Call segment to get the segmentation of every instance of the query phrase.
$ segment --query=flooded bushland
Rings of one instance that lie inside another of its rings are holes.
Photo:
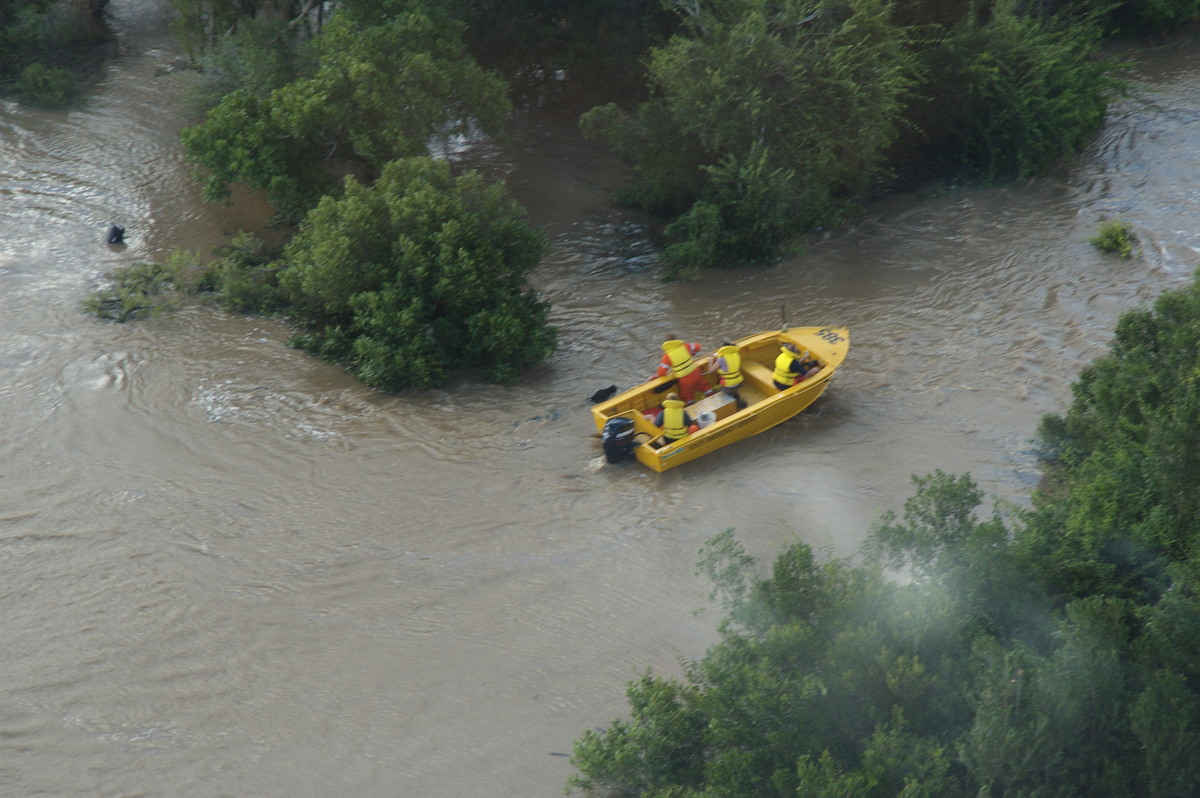
[[[703,541],[731,526],[752,554],[769,556],[797,537],[829,555],[853,552],[874,519],[912,495],[911,474],[969,472],[990,495],[1022,503],[1039,476],[1029,441],[1042,414],[1062,410],[1079,369],[1105,350],[1118,314],[1190,279],[1200,241],[1193,225],[1200,209],[1200,74],[1196,42],[1181,40],[1135,52],[1140,89],[1115,107],[1090,150],[1052,176],[1004,188],[889,197],[772,267],[706,272],[695,282],[662,283],[644,220],[610,201],[627,168],[579,134],[573,116],[548,109],[521,117],[510,144],[481,146],[459,157],[504,180],[552,245],[530,280],[549,302],[561,345],[552,360],[509,389],[462,378],[440,389],[382,395],[286,344],[286,325],[197,306],[137,324],[110,325],[80,313],[79,302],[111,269],[185,249],[203,252],[268,223],[270,210],[249,196],[227,206],[203,203],[178,141],[186,79],[162,11],[152,4],[114,0],[109,9],[121,47],[92,98],[78,111],[37,111],[8,103],[0,114],[0,274],[7,302],[0,345],[4,509],[0,516],[0,588],[5,606],[0,674],[4,791],[12,794],[558,796],[568,775],[571,741],[625,712],[624,683],[646,667],[671,674],[714,641],[717,612],[700,613],[710,589],[694,568]],[[673,332],[708,344],[780,324],[781,309],[790,324],[847,324],[854,339],[849,359],[828,393],[805,414],[757,438],[662,475],[602,463],[586,399],[599,387],[628,386],[652,373],[662,336]],[[1100,252],[1088,242],[1105,219],[1122,218],[1138,235],[1142,255],[1130,260]],[[127,228],[123,247],[103,242],[110,223]]]

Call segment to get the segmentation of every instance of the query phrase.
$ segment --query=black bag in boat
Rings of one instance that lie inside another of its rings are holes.
[[[601,441],[607,461],[611,463],[617,463],[632,458],[633,452],[634,423],[632,419],[621,417],[608,419],[601,432]]]

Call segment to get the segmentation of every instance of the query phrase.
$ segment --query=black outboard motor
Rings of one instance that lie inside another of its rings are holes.
[[[107,232],[106,243],[115,245],[124,243],[124,235],[125,231],[124,227],[115,224],[111,224]]]
[[[634,423],[632,419],[624,417],[616,417],[608,420],[603,427],[601,434],[601,441],[608,464],[617,463],[633,458]]]

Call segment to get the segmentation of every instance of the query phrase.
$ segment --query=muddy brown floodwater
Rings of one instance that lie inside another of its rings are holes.
[[[514,389],[464,382],[426,393],[382,395],[284,344],[286,327],[198,307],[145,323],[112,326],[82,315],[77,305],[106,270],[184,248],[204,251],[265,220],[266,209],[248,200],[230,208],[202,204],[179,148],[181,74],[160,2],[113,0],[110,10],[122,47],[85,109],[62,113],[0,107],[0,589],[0,795],[547,797],[561,794],[575,737],[624,713],[624,684],[646,666],[671,674],[714,641],[715,612],[701,613],[708,587],[692,570],[705,539],[732,526],[752,553],[768,558],[796,537],[831,555],[851,554],[880,512],[901,509],[915,473],[969,471],[990,495],[1022,503],[1038,477],[1029,441],[1042,414],[1063,409],[1078,369],[1105,350],[1117,315],[1189,280],[1200,244],[1200,46],[1190,38],[1136,53],[1141,90],[1118,105],[1090,151],[1058,176],[1004,189],[954,191],[931,200],[897,196],[773,268],[712,272],[693,283],[663,285],[638,221],[608,203],[623,168],[554,115],[523,120],[512,146],[472,149],[462,157],[506,181],[554,246],[532,280],[553,305],[561,352]],[[624,388],[649,375],[668,332],[711,344],[779,324],[783,305],[792,324],[848,324],[854,337],[849,360],[830,390],[810,411],[764,435],[665,474],[602,464],[585,398],[613,382]],[[1101,254],[1087,243],[1104,217],[1131,222],[1145,247],[1134,261]],[[108,247],[102,238],[110,221],[127,226],[127,247]]]

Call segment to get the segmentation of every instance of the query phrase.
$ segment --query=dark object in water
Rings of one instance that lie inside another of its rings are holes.
[[[608,387],[598,390],[590,397],[590,401],[594,404],[605,400],[612,397],[616,392],[618,386],[612,385]]]
[[[125,228],[114,224],[109,227],[106,240],[108,244],[119,244],[123,243]]]

